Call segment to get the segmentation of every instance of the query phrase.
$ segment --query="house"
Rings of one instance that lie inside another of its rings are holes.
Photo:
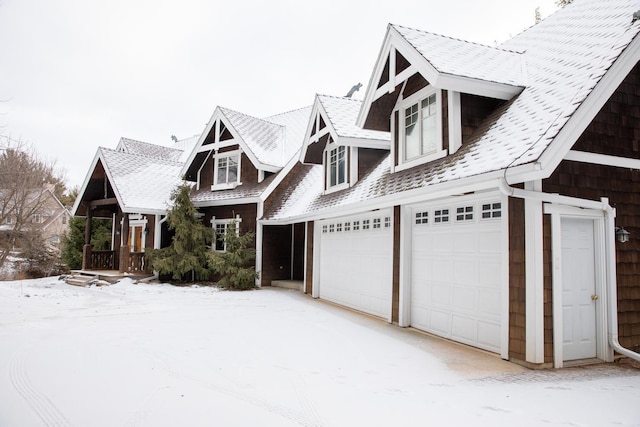
[[[235,224],[238,233],[255,233],[255,246],[262,249],[262,229],[257,228],[257,219],[262,217],[265,203],[292,166],[291,159],[298,156],[311,109],[306,107],[263,118],[259,118],[219,106],[215,110],[180,172],[188,180],[195,184],[192,201],[202,215],[203,224],[212,227],[215,233],[213,251],[225,251],[224,233],[230,225]],[[255,265],[261,276],[257,284],[269,284],[271,280],[286,277],[292,268],[290,264],[280,262],[281,254],[275,250],[259,253]],[[295,266],[296,274],[302,278],[302,269]]]
[[[13,207],[9,204],[4,204],[9,212],[15,208],[21,213],[9,213],[5,216],[4,224],[0,225],[0,230],[2,234],[7,236],[12,232],[17,231],[21,233],[29,231],[36,231],[44,243],[54,250],[59,251],[62,240],[68,229],[68,224],[71,214],[55,195],[53,184],[45,184],[41,189],[33,190],[29,190],[22,200],[17,201],[21,206]],[[20,227],[20,230],[15,230],[16,226]],[[21,217],[28,214],[27,218]]]
[[[186,158],[197,140],[197,136],[176,142],[172,147],[168,147],[122,138],[115,149],[99,147],[72,210],[75,216],[84,216],[88,218],[107,218],[112,220],[112,240],[111,251],[93,251],[90,244],[91,231],[90,226],[91,221],[87,221],[82,270],[117,270],[121,272],[136,273],[147,271],[148,267],[144,260],[144,253],[146,248],[161,248],[169,245],[170,239],[166,223],[166,216],[172,191],[181,183],[180,173]]]
[[[390,24],[355,121],[363,131],[377,131],[381,135],[372,146],[363,141],[342,143],[324,127],[347,118],[347,113],[333,117],[317,114],[325,99],[316,100],[298,165],[293,166],[267,204],[258,225],[265,230],[299,224],[306,236],[303,249],[305,292],[380,317],[404,327],[408,326],[489,351],[531,367],[559,367],[596,361],[613,361],[614,352],[637,358],[640,345],[640,274],[637,267],[640,251],[640,147],[640,67],[640,23],[635,16],[640,4],[626,0],[578,0],[496,48]],[[344,155],[360,144],[370,152],[362,167],[341,169]]]

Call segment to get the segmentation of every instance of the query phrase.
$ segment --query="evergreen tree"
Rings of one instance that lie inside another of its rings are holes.
[[[209,278],[210,271],[207,265],[207,255],[210,251],[209,247],[213,234],[211,228],[207,227],[199,220],[197,210],[190,199],[191,187],[186,184],[182,184],[171,195],[172,206],[167,215],[167,222],[169,229],[175,232],[169,247],[155,250],[149,250],[145,255],[152,268],[162,274],[169,274],[175,280],[183,280],[187,274],[191,273],[191,280],[205,280]]]
[[[84,243],[86,218],[74,217],[69,220],[69,229],[67,234],[63,239],[61,258],[70,270],[82,268],[82,255]],[[111,220],[102,218],[92,218],[92,225],[91,245],[93,250],[109,250],[111,245],[111,239],[112,235],[111,226]]]
[[[209,258],[209,264],[213,272],[221,276],[218,284],[227,288],[242,290],[250,289],[255,287],[255,280],[259,276],[252,264],[256,256],[256,252],[252,245],[254,237],[254,233],[250,232],[239,236],[236,230],[237,224],[234,222],[228,225],[224,236],[226,249],[225,252],[211,252],[208,254]]]

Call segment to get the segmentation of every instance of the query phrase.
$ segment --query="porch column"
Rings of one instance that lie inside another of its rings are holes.
[[[121,238],[120,254],[119,259],[119,272],[123,273],[128,271],[130,255],[129,236],[129,213],[123,213],[122,229]]]
[[[85,230],[85,236],[83,249],[82,260],[82,264],[81,266],[82,270],[86,270],[91,269],[91,254],[92,250],[91,245],[92,221],[93,212],[90,207],[88,207],[86,219]]]

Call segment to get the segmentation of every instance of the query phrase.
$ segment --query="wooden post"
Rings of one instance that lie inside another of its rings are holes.
[[[130,258],[129,233],[129,213],[123,213],[122,229],[121,238],[120,254],[119,259],[119,272],[123,273],[128,271]]]
[[[92,251],[92,247],[90,244],[86,244],[83,246],[82,265],[82,270],[88,270],[92,269],[91,260]]]
[[[85,245],[89,245],[91,244],[92,224],[92,220],[93,212],[90,207],[88,207],[86,219],[85,232]]]

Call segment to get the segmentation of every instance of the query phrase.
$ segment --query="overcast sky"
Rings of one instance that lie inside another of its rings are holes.
[[[543,18],[557,10],[554,0],[410,0],[370,1],[328,0],[309,2],[302,0],[225,0],[108,0],[0,0],[0,101],[0,134],[29,143],[45,158],[56,161],[59,169],[65,173],[69,187],[82,185],[98,146],[115,148],[121,136],[169,146],[172,134],[181,139],[201,133],[217,104],[261,118],[312,104],[316,93],[343,96],[356,82],[367,84],[389,22],[490,45],[504,41],[532,25],[538,5]]]

